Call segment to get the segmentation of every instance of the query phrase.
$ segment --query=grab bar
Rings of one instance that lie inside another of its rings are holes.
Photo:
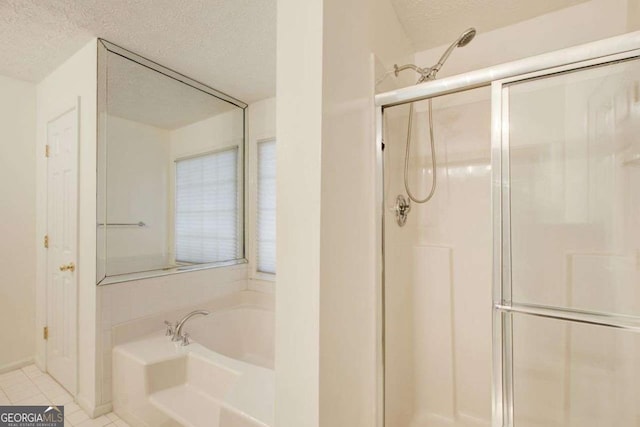
[[[99,223],[96,225],[101,226],[122,226],[127,227],[125,226],[142,227],[146,227],[146,223],[142,221],[135,223]]]

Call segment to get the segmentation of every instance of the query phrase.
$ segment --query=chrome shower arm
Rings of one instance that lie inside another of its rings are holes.
[[[405,70],[410,69],[421,75],[419,82],[422,82],[432,77],[432,75],[435,76],[434,70],[431,68],[422,68],[417,66],[413,64],[407,64],[400,66],[394,63],[394,73],[396,77],[400,74],[399,73]]]
[[[394,72],[396,77],[398,77],[399,73],[407,69],[410,69],[419,73],[419,67],[413,64],[407,64],[400,66],[396,64],[394,64]]]

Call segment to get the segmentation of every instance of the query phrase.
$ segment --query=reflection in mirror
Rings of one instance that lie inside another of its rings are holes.
[[[244,109],[246,105],[166,69],[120,49],[105,42],[108,48],[101,57],[101,70],[104,104],[100,116],[98,189],[98,282],[106,283],[224,264],[244,258]]]

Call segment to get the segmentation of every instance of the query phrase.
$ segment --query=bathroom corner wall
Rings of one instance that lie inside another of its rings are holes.
[[[33,333],[35,326],[35,267],[36,241],[41,245],[41,239],[36,239],[35,228],[35,217],[36,121],[36,91],[35,84],[0,76],[0,198],[2,202],[0,206],[0,237],[0,324],[5,325],[2,336],[3,350],[0,354],[0,373],[20,367],[33,361],[36,341]]]
[[[379,248],[375,233],[380,228],[376,189],[376,158],[374,100],[374,68],[372,54],[381,62],[384,69],[392,69],[394,63],[409,62],[413,50],[401,27],[390,2],[385,0],[325,0],[324,5],[323,91],[321,225],[320,349],[320,426],[340,426],[367,427],[376,425],[378,413],[378,366],[380,362],[377,345],[378,300],[377,263]]]
[[[37,86],[37,151],[36,184],[37,198],[36,239],[41,239],[46,233],[47,170],[45,153],[47,122],[79,103],[79,136],[78,205],[79,209],[78,240],[78,363],[78,382],[77,399],[80,405],[91,414],[95,412],[98,399],[96,353],[97,349],[96,296],[96,173],[97,85],[97,40],[94,39],[61,65],[41,82]],[[45,366],[45,342],[42,337],[42,329],[46,324],[46,253],[42,245],[38,243],[37,250],[36,313],[37,361],[40,368]]]
[[[276,216],[278,285],[275,294],[275,425],[281,427],[319,427],[319,357],[320,233],[321,146],[322,140],[322,25],[323,0],[277,0],[277,76],[276,81],[277,179],[277,211]]]
[[[388,70],[395,62],[410,60],[413,51],[398,22],[391,4],[385,0],[324,0],[279,0],[278,5],[278,53],[277,98],[278,164],[278,234],[276,311],[276,426],[332,426],[369,427],[376,424],[377,413],[376,282],[376,219],[374,119],[374,54]]]
[[[627,19],[627,31],[636,31],[640,30],[640,0],[628,0]]]

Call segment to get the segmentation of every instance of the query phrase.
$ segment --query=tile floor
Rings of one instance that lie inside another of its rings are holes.
[[[30,365],[23,368],[6,373],[0,375],[0,405],[48,405],[52,404],[60,406],[64,405],[65,419],[65,426],[82,427],[128,427],[129,425],[112,412],[91,420],[86,413],[75,403],[72,396],[50,376],[42,372],[34,365]]]

